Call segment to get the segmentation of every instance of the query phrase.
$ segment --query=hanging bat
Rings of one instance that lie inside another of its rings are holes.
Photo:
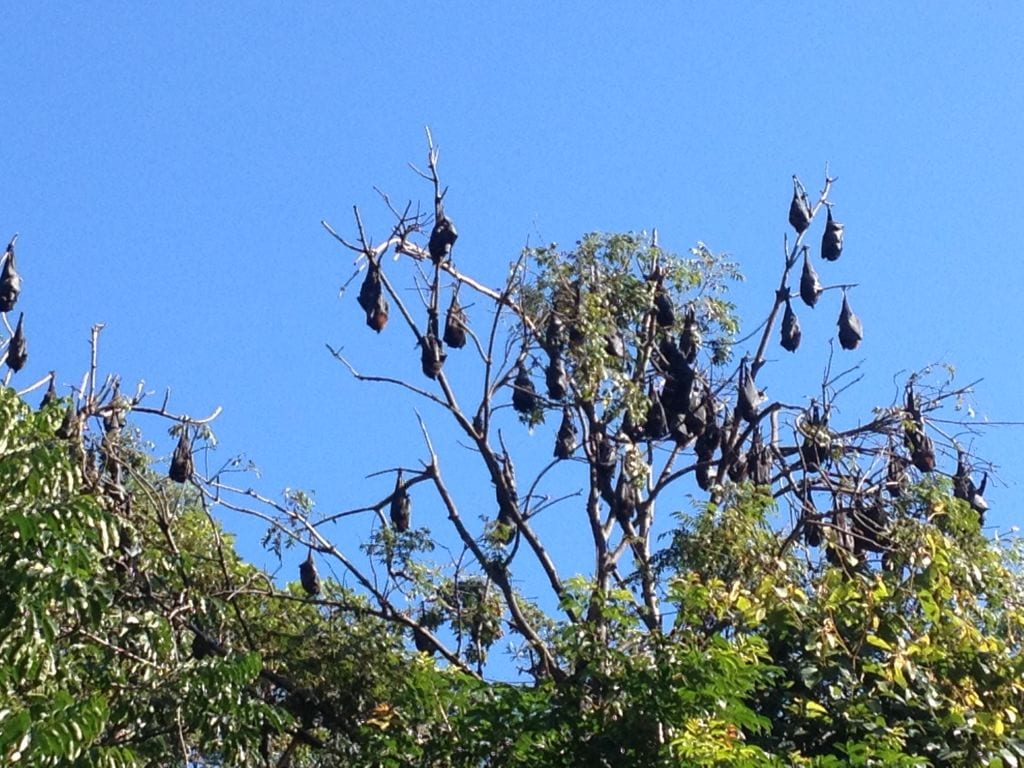
[[[810,547],[820,547],[822,542],[821,529],[821,525],[819,521],[807,519],[804,523],[803,531],[805,544]]]
[[[815,472],[819,470],[822,463],[826,462],[831,457],[829,444],[822,439],[820,435],[805,435],[799,449],[800,454],[805,470],[809,472]]]
[[[573,281],[571,292],[571,303],[567,308],[565,314],[570,318],[568,332],[568,337],[570,346],[576,347],[580,345],[584,342],[585,338],[582,326],[583,305],[581,283],[579,279]]]
[[[518,366],[517,373],[513,385],[513,390],[512,403],[515,410],[520,413],[527,414],[532,413],[536,406],[537,402],[536,391],[527,371],[524,365],[521,362]]]
[[[639,488],[632,483],[622,472],[619,477],[614,509],[615,517],[622,526],[626,527],[634,516],[641,501],[641,494]]]
[[[863,328],[860,320],[850,307],[844,290],[842,309],[837,324],[839,328],[839,340],[843,349],[848,350],[856,349],[863,338]]]
[[[564,344],[565,340],[565,327],[556,311],[552,310],[548,316],[545,332],[545,348],[550,354],[554,354],[560,350]]]
[[[432,262],[436,265],[449,260],[452,248],[458,236],[454,222],[439,210],[428,241],[428,249]]]
[[[706,460],[701,460],[697,466],[695,472],[695,478],[699,488],[704,491],[708,491],[711,487],[712,483],[712,479],[711,468],[709,463],[710,459]]]
[[[822,415],[817,404],[813,400],[809,413],[804,413],[804,418],[799,421],[797,425],[804,438],[799,449],[800,454],[805,470],[809,472],[816,472],[820,466],[831,458],[831,435],[828,428],[828,415]]]
[[[54,402],[56,402],[58,398],[58,394],[55,385],[55,371],[51,371],[49,378],[49,385],[40,403],[40,410],[44,409]]]
[[[827,217],[826,224],[822,239],[821,250],[821,255],[823,259],[830,261],[835,261],[840,257],[843,247],[844,225],[834,220],[832,214],[831,206],[829,206],[827,212]]]
[[[451,302],[447,311],[443,339],[444,343],[451,348],[460,349],[464,347],[467,339],[468,319],[455,294],[453,294]]]
[[[989,506],[983,495],[987,482],[987,472],[983,477],[980,487],[975,484],[971,475],[972,469],[966,460],[965,454],[958,448],[958,460],[957,469],[953,479],[954,496],[967,502],[979,516],[979,520],[983,525],[985,513],[989,510]]]
[[[577,430],[574,421],[568,408],[564,408],[562,420],[557,435],[554,450],[554,457],[563,460],[570,458],[577,446]]]
[[[849,556],[855,554],[856,544],[851,530],[849,517],[846,508],[839,508],[834,510],[831,530],[834,535],[834,539],[829,544],[826,555],[830,562],[836,565],[847,565]]]
[[[741,362],[739,377],[738,394],[738,408],[740,416],[749,424],[755,424],[758,419],[758,403],[760,399],[760,395],[756,387],[754,380],[747,367],[747,358],[745,357]]]
[[[598,487],[605,500],[613,498],[612,480],[616,464],[617,452],[614,445],[603,432],[595,432],[592,437],[594,461],[593,465]]]
[[[692,365],[696,359],[698,353],[702,343],[701,334],[697,325],[694,308],[690,307],[686,311],[683,330],[680,336],[679,343],[679,349],[687,363]]]
[[[311,597],[319,594],[321,590],[321,583],[312,552],[312,548],[309,549],[307,559],[301,563],[299,567],[300,583],[305,592]]]
[[[936,466],[936,456],[931,438],[924,431],[923,426],[911,425],[905,431],[905,442],[910,451],[912,464],[922,472],[933,472]]]
[[[170,479],[178,483],[185,483],[191,478],[194,470],[193,459],[187,428],[182,426],[178,443],[173,454],[168,473]]]
[[[382,291],[381,272],[379,263],[370,258],[367,273],[361,286],[357,301],[366,314],[366,322],[367,326],[379,333],[383,330],[387,323],[389,314],[389,306],[387,300]]]
[[[749,470],[748,454],[741,452],[736,455],[728,464],[727,469],[727,473],[731,481],[738,484],[743,482],[748,478]]]
[[[792,352],[796,351],[801,341],[802,334],[798,318],[792,309],[790,300],[787,297],[781,328],[781,337],[780,344],[786,350]]]
[[[409,529],[411,517],[411,502],[408,494],[402,481],[402,471],[399,470],[397,476],[390,507],[390,517],[395,530],[400,533],[406,532]]]
[[[808,199],[804,188],[795,175],[793,177],[794,192],[789,211],[789,222],[794,228],[799,236],[809,227],[812,216]]]
[[[908,384],[906,396],[906,404],[905,408],[909,418],[904,421],[904,443],[910,454],[911,463],[921,472],[933,472],[936,465],[936,456],[931,438],[927,435],[924,422],[912,386]]]
[[[79,435],[81,426],[77,412],[73,405],[69,405],[65,413],[61,424],[55,432],[56,437],[63,440],[71,440]]]
[[[568,388],[569,382],[564,362],[560,354],[556,354],[552,356],[548,365],[545,370],[545,379],[549,398],[556,401],[565,398]]]
[[[194,632],[191,648],[192,658],[198,661],[214,654],[216,649],[202,633]]]
[[[713,396],[705,383],[701,382],[699,386],[693,386],[690,391],[687,409],[684,416],[684,424],[689,435],[700,438],[710,427],[712,431],[718,427],[715,418],[716,411]],[[717,441],[718,436],[713,435]]]
[[[434,643],[425,631],[418,627],[413,627],[413,633],[414,645],[417,651],[421,653],[426,653],[432,655],[437,651]]]
[[[809,259],[808,249],[804,247],[804,259],[800,284],[800,294],[801,298],[807,306],[812,308],[816,305],[818,298],[823,290],[818,275],[814,269]]]
[[[886,489],[891,497],[897,498],[902,496],[907,482],[906,469],[907,460],[893,452],[891,446],[887,464],[886,481]]]
[[[803,527],[803,535],[805,544],[810,547],[819,547],[822,543],[822,527],[820,522],[821,516],[815,507],[811,490],[805,480],[801,488],[795,488],[795,495],[801,506],[799,520]]]
[[[658,326],[664,328],[669,328],[675,324],[675,311],[672,301],[665,291],[660,288],[656,291],[654,298],[655,316]]]
[[[24,331],[23,324],[24,313],[19,313],[19,319],[9,345],[7,352],[7,364],[11,371],[16,372],[20,371],[24,366],[27,360],[27,342]]]
[[[751,444],[747,453],[748,473],[754,485],[771,485],[771,459],[768,447],[763,445],[760,430],[755,429],[751,440]]]
[[[695,380],[695,371],[685,360],[675,345],[669,342],[665,351],[669,353],[669,358],[665,373],[665,382],[662,393],[661,400],[668,416],[679,415],[686,415],[692,410],[691,403]]]
[[[884,552],[889,548],[890,540],[885,533],[889,519],[888,514],[880,500],[876,500],[866,506],[858,500],[855,507],[851,512],[851,531],[854,541],[854,554],[860,554],[866,552]]]
[[[659,440],[665,437],[669,431],[669,426],[665,410],[660,397],[651,383],[648,392],[649,405],[644,424],[644,435],[651,440]]]
[[[103,417],[104,430],[108,435],[119,432],[123,429],[126,423],[125,413],[120,406],[120,400],[119,379],[115,379],[112,392],[110,399],[110,412]]]
[[[432,331],[428,331],[428,333],[422,337],[420,344],[421,348],[421,367],[424,374],[431,379],[436,379],[442,370],[447,355],[444,351],[440,342]]]
[[[705,397],[703,409],[705,414],[706,421],[701,432],[696,441],[694,448],[695,453],[699,461],[704,462],[710,461],[721,444],[722,431],[718,424],[711,395],[709,391]]]
[[[22,286],[22,279],[15,267],[15,259],[14,246],[17,236],[15,236],[7,246],[3,270],[0,274],[0,312],[10,312],[14,307],[20,294]]]

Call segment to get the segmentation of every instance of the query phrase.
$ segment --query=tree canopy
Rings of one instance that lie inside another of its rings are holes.
[[[341,511],[321,512],[308,494],[291,488],[278,500],[252,489],[240,459],[207,470],[198,457],[214,440],[215,417],[191,419],[98,372],[98,327],[83,384],[64,397],[51,385],[38,409],[27,403],[36,386],[8,387],[28,354],[22,318],[10,332],[5,385],[0,391],[0,754],[8,764],[114,766],[181,764],[285,766],[562,766],[1017,765],[1024,755],[1023,592],[1018,541],[984,534],[986,465],[951,429],[970,390],[939,371],[915,372],[871,412],[852,419],[836,407],[856,381],[856,368],[836,362],[871,329],[854,313],[856,286],[823,284],[829,262],[842,258],[844,227],[833,213],[833,177],[812,197],[795,177],[779,283],[764,322],[745,335],[728,290],[741,268],[703,244],[674,254],[652,233],[587,233],[571,248],[531,245],[511,261],[504,284],[492,288],[465,266],[433,144],[422,176],[433,196],[428,210],[381,195],[391,234],[379,243],[368,239],[358,207],[351,237],[323,223],[356,264],[344,292],[345,310],[360,314],[386,354],[360,361],[332,346],[332,356],[359,385],[422,401],[418,432],[395,442],[420,454],[418,467],[397,462],[357,485]],[[786,375],[787,360],[768,351],[800,352],[800,303],[835,326],[837,345],[799,405],[765,397],[765,380]],[[230,514],[262,527],[264,546],[287,562],[302,561],[290,580],[245,563],[221,523]],[[21,289],[11,240],[0,277],[0,310],[12,314]],[[168,458],[151,455],[143,436],[165,423],[176,445]],[[810,235],[823,218],[819,247]]]

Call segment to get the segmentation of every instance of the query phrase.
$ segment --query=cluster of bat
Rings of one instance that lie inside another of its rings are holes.
[[[15,244],[18,238],[17,234],[12,237],[7,246],[3,258],[3,267],[0,273],[0,313],[4,314],[6,323],[6,315],[14,309],[22,289],[22,279],[16,268],[15,257]],[[8,343],[6,354],[6,363],[11,372],[17,373],[23,368],[27,360],[27,342],[24,330],[24,313],[21,312],[15,328],[12,333]]]
[[[839,329],[838,336],[842,349],[855,350],[863,338],[863,328],[860,319],[851,309],[845,288],[841,310],[837,324]],[[794,189],[789,211],[789,221],[799,237],[809,228],[812,220],[812,210],[805,190],[795,175],[793,179]],[[843,250],[844,226],[833,218],[831,203],[826,203],[827,219],[821,242],[820,256],[827,261],[837,261]],[[804,245],[799,296],[808,307],[814,308],[823,289],[818,275],[809,258],[809,249]],[[788,351],[795,352],[801,341],[801,330],[798,318],[792,307],[789,289],[784,290],[785,308],[781,329],[781,346]]]
[[[895,413],[892,425],[878,429],[878,436],[888,435],[888,444],[881,451],[887,462],[879,477],[867,478],[859,468],[837,459],[846,449],[829,430],[828,419],[815,404],[797,421],[798,430],[803,436],[797,450],[798,460],[784,473],[795,494],[800,510],[799,522],[805,543],[812,547],[824,546],[827,558],[834,563],[857,563],[866,552],[883,553],[883,564],[891,547],[888,531],[891,506],[883,499],[883,491],[893,498],[904,496],[909,479],[907,471],[911,466],[924,475],[936,472],[936,453],[932,439],[927,433],[926,423],[919,400],[910,381],[907,385],[903,407]],[[973,480],[973,468],[965,451],[957,444],[957,466],[952,478],[954,496],[967,502],[977,514],[980,526],[989,507],[984,497],[987,472],[979,485]],[[830,509],[823,511],[817,510],[812,492],[825,492],[831,495]],[[790,472],[796,469],[802,470],[802,481],[794,480]],[[896,440],[902,443],[904,451],[897,451]]]
[[[650,356],[651,371],[645,373],[648,407],[643,419],[634,420],[627,409],[617,430],[589,414],[585,447],[599,491],[619,520],[629,519],[643,503],[640,489],[628,472],[619,450],[622,445],[671,438],[679,447],[693,446],[695,480],[704,491],[725,479],[768,486],[787,478],[794,469],[801,469],[805,476],[839,466],[834,461],[845,450],[829,430],[828,418],[814,403],[798,420],[801,440],[795,448],[783,449],[765,444],[760,427],[762,398],[747,359],[741,361],[736,388],[735,410],[725,407],[696,363],[703,338],[692,307],[685,312],[681,325],[672,298],[663,286],[664,276],[657,269],[645,278],[652,284],[649,318],[659,339]],[[538,334],[537,344],[548,358],[544,369],[547,401],[537,392],[523,354],[512,382],[512,408],[525,415],[540,407],[559,407],[562,412],[553,452],[556,459],[569,459],[580,446],[579,431],[568,397],[573,386],[571,350],[584,340],[578,324],[582,290],[579,281],[554,292],[542,334]],[[845,501],[836,497],[832,511],[824,516],[814,511],[809,480],[805,480],[803,528],[807,544],[820,547],[824,526],[836,529],[828,548],[859,554],[863,550],[881,551],[887,519],[886,507],[877,494],[850,493]],[[910,464],[923,473],[935,471],[935,452],[912,387],[908,387],[906,404],[901,419],[907,458],[891,453],[891,471],[904,479],[883,485],[894,495],[905,483],[905,470]],[[958,449],[959,461],[953,480],[955,496],[967,500],[981,517],[988,507],[983,496],[987,476],[976,486],[965,454]],[[851,309],[845,291],[838,324],[840,345],[849,351],[857,347],[864,335],[860,321]],[[835,261],[842,253],[843,225],[835,221],[829,206],[821,253],[824,260]],[[811,225],[811,210],[802,187],[796,179],[789,220],[800,235]],[[800,298],[813,308],[823,289],[804,248]],[[799,343],[799,327],[787,291],[782,346],[793,352]],[[614,331],[605,340],[605,352],[612,358],[625,358],[624,338]],[[844,487],[834,478],[818,486]],[[798,454],[798,462],[788,465],[785,456]]]
[[[126,423],[126,414],[130,407],[119,393],[119,380],[115,379],[109,401],[105,404],[98,407],[97,412],[101,414],[104,430],[102,442],[104,458],[103,466],[109,471],[111,482],[121,488],[120,475],[120,464],[113,456],[114,452],[113,443],[117,434],[121,432]],[[188,426],[181,424],[179,438],[172,456],[168,471],[168,476],[173,482],[184,483],[191,479],[194,471],[194,461]],[[81,437],[81,415],[73,405],[69,405],[65,413],[63,421],[56,434],[59,438],[68,439]],[[55,374],[51,373],[49,387],[40,406],[45,407],[58,398],[54,385]]]
[[[104,430],[104,458],[102,463],[111,473],[110,486],[124,492],[120,481],[120,464],[113,457],[113,451],[110,447],[114,437],[125,425],[127,409],[120,395],[118,382],[115,378],[109,403],[101,407]],[[10,240],[3,255],[3,265],[0,271],[0,312],[5,316],[13,310],[21,294],[23,281],[16,267],[15,247],[18,237],[17,233]],[[172,480],[183,484],[191,477],[193,470],[192,452],[187,429],[182,426],[181,435],[170,464],[169,475]],[[24,313],[22,312],[8,342],[6,353],[6,364],[11,371],[16,373],[23,368],[27,360],[27,342],[24,330]],[[68,440],[81,437],[81,426],[80,415],[74,406],[69,406],[56,433],[57,438]],[[58,400],[55,373],[51,371],[48,385],[40,404],[40,408],[45,408]]]
[[[138,401],[121,396],[119,379],[112,376],[96,395],[88,398],[86,405],[79,409],[72,403],[68,404],[61,422],[55,433],[55,437],[68,442],[72,457],[80,462],[87,482],[102,489],[104,495],[115,503],[115,508],[126,515],[130,513],[132,504],[131,494],[124,483],[124,456],[118,447],[120,434],[126,426],[128,413]],[[194,465],[188,425],[181,423],[179,438],[168,469],[169,478],[178,483],[185,483],[193,477]],[[98,417],[102,424],[102,432],[87,450],[83,443],[85,420],[91,416]],[[49,385],[40,404],[40,408],[45,408],[59,399],[55,386],[55,373],[51,371]]]
[[[637,514],[644,502],[640,485],[630,472],[620,450],[623,445],[672,439],[679,447],[694,446],[696,483],[706,491],[716,482],[716,472],[720,467],[737,483],[749,478],[762,485],[771,482],[771,455],[755,429],[747,452],[730,450],[729,421],[722,416],[723,407],[696,362],[703,343],[702,331],[693,306],[680,315],[665,284],[667,274],[657,267],[644,278],[649,287],[650,304],[638,331],[636,363],[649,359],[650,369],[637,370],[635,380],[644,382],[647,396],[647,411],[635,418],[627,408],[616,430],[608,417],[595,414],[592,402],[584,407],[586,435],[583,443],[599,494],[623,525]],[[513,409],[526,415],[541,407],[561,408],[561,420],[555,439],[553,454],[558,460],[570,459],[580,446],[580,431],[574,417],[575,383],[572,368],[578,348],[585,340],[581,315],[584,288],[579,281],[555,288],[535,341],[547,359],[544,369],[547,400],[539,394],[530,376],[525,349],[511,383]],[[741,367],[738,409],[756,422],[759,398],[745,364]],[[626,342],[619,331],[610,331],[602,341],[608,360],[628,369]],[[649,354],[639,349],[646,346],[643,339],[650,339]],[[714,456],[721,449],[724,458],[718,463]]]
[[[894,498],[903,496],[908,482],[907,469],[912,466],[923,474],[936,472],[936,454],[933,442],[927,431],[920,403],[911,382],[907,385],[904,404],[898,415],[904,453],[897,452],[891,444],[887,450],[887,466],[882,479],[875,483],[861,483],[858,477],[838,475],[826,478],[823,472],[817,487],[810,476],[834,458],[826,419],[815,407],[800,428],[805,437],[799,448],[800,461],[805,472],[802,486],[796,487],[796,496],[802,508],[800,520],[805,544],[814,547],[825,545],[827,558],[834,563],[849,562],[849,555],[857,562],[865,552],[883,553],[883,563],[891,545],[887,531],[890,518],[889,507],[883,500],[882,491]],[[989,506],[984,496],[988,477],[985,473],[980,484],[975,483],[968,454],[957,445],[957,466],[952,478],[954,496],[967,502],[977,514],[981,526]],[[814,490],[832,493],[832,505],[828,512],[818,512],[811,495]],[[831,529],[831,537],[825,536],[826,529]]]
[[[888,487],[892,495],[900,495],[903,473],[908,462],[924,474],[934,472],[936,468],[936,456],[933,442],[927,434],[921,408],[912,386],[908,384],[904,407],[905,419],[903,423],[904,433],[904,445],[909,458],[903,458],[895,454],[890,454]],[[954,496],[967,502],[978,515],[982,525],[989,506],[983,495],[987,484],[988,474],[984,473],[980,485],[975,483],[972,476],[973,470],[966,453],[957,445],[957,468],[952,476]]]
[[[829,557],[836,558],[838,550],[858,555],[865,551],[883,551],[886,547],[884,532],[888,519],[886,508],[878,494],[870,501],[861,494],[852,494],[850,503],[842,503],[836,498],[831,515],[831,524],[835,532],[835,543],[828,548]],[[936,457],[913,386],[908,384],[902,419],[903,443],[908,455],[904,457],[890,450],[886,486],[892,496],[900,495],[906,480],[905,469],[911,465],[923,473],[935,472]],[[801,425],[804,438],[798,451],[805,471],[816,472],[822,463],[830,458],[832,449],[826,419],[813,407]],[[968,502],[982,521],[989,506],[983,496],[987,480],[987,473],[979,485],[975,484],[966,454],[957,445],[957,469],[952,477],[955,496]],[[838,322],[840,345],[846,350],[856,349],[863,337],[862,322],[852,311],[844,288],[842,308]],[[799,493],[804,511],[802,519],[806,544],[813,546],[821,545],[824,516],[815,512],[809,486]],[[794,176],[794,191],[789,210],[789,221],[799,236],[811,225],[812,213],[807,196],[798,179]],[[834,262],[841,255],[843,243],[843,225],[833,220],[831,204],[827,203],[827,220],[821,243],[821,257]],[[823,289],[804,246],[799,295],[807,306],[814,307]],[[795,351],[800,344],[800,328],[786,288],[781,344],[787,351]],[[745,395],[741,386],[741,404]]]
[[[696,361],[702,345],[702,329],[692,305],[680,314],[666,285],[666,276],[657,266],[645,279],[650,286],[650,306],[637,336],[636,380],[647,390],[647,410],[639,419],[627,408],[616,428],[611,418],[578,401],[575,378],[576,349],[586,340],[581,308],[586,287],[580,279],[554,289],[547,312],[530,324],[522,353],[509,376],[512,408],[520,414],[531,415],[544,408],[562,411],[552,454],[559,460],[569,460],[581,447],[579,418],[583,418],[583,444],[599,493],[619,520],[628,521],[644,504],[641,485],[629,473],[622,446],[670,439],[681,448],[693,445],[695,482],[705,491],[726,480],[769,486],[781,481],[794,488],[805,509],[800,521],[807,544],[820,547],[824,530],[834,528],[836,534],[827,536],[829,548],[854,552],[882,547],[887,518],[880,494],[849,493],[846,500],[835,497],[831,512],[815,512],[811,495],[825,487],[843,487],[832,482],[845,449],[829,430],[828,417],[814,404],[797,420],[800,437],[796,446],[784,449],[763,439],[761,397],[755,382],[756,367],[743,358],[735,388],[735,408],[730,408]],[[911,465],[921,472],[935,471],[935,451],[910,387],[901,420],[906,457],[892,452],[889,464],[893,479],[881,485],[895,495],[905,483],[905,470]],[[444,347],[461,348],[467,340],[467,319],[455,293],[449,306],[442,335],[439,330],[436,274],[426,332],[420,336],[422,373],[436,379],[446,359]],[[389,310],[379,258],[367,253],[369,263],[358,299],[369,327],[380,333],[386,324]],[[458,233],[437,199],[427,250],[436,269],[449,260]],[[960,452],[953,490],[983,516],[987,506],[983,496],[987,476],[976,486],[966,455]],[[798,295],[808,307],[814,308],[824,289],[805,245],[787,261],[786,277],[801,253],[803,258]],[[851,307],[846,286],[837,323],[839,343],[844,350],[856,350],[863,338],[863,325]],[[799,238],[810,228],[815,212],[800,181],[794,175],[788,220]],[[824,261],[835,262],[843,253],[844,225],[834,219],[831,202],[823,201],[827,213],[819,254]],[[781,326],[781,346],[794,352],[801,342],[801,328],[785,278],[778,300],[785,303]],[[410,505],[399,473],[391,502],[391,519],[396,532],[408,530]],[[621,333],[614,330],[603,339],[605,353],[628,370],[627,345]],[[533,381],[529,351],[531,338],[544,356],[543,396]],[[301,571],[304,589],[312,595],[319,587],[311,552]],[[803,471],[803,486],[791,479],[793,470]]]
[[[446,314],[443,335],[439,328],[438,312],[433,304],[428,314],[427,330],[420,338],[422,372],[429,378],[436,380],[447,358],[444,348],[460,349],[466,345],[468,329],[468,318],[458,299],[457,289],[453,294]],[[361,285],[357,300],[365,314],[367,326],[379,333],[384,329],[388,321],[390,308],[385,294],[380,261],[381,256],[367,253],[367,272]],[[450,261],[452,249],[458,237],[457,229],[438,202],[435,213],[435,221],[429,237],[427,249],[436,271],[444,263]]]
[[[466,344],[469,331],[468,318],[455,289],[446,312],[443,334],[439,327],[438,313],[432,306],[428,313],[427,329],[420,337],[422,371],[429,379],[437,379],[447,358],[445,348],[462,349]],[[367,269],[356,300],[365,315],[366,325],[377,333],[384,331],[389,319],[390,307],[386,294],[380,256],[367,252]],[[435,219],[428,239],[427,250],[435,270],[450,260],[453,247],[459,235],[453,221],[444,212],[439,200],[435,209]],[[389,502],[391,523],[396,532],[403,533],[409,530],[411,523],[411,500],[399,469],[394,490]],[[316,596],[321,592],[321,584],[311,548],[306,559],[300,565],[300,582],[307,595]]]

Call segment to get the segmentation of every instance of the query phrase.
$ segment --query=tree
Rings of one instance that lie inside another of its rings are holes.
[[[429,215],[382,197],[393,219],[388,239],[371,243],[355,208],[355,240],[327,228],[355,257],[362,280],[356,302],[394,369],[365,373],[338,348],[330,351],[357,381],[417,397],[430,407],[419,419],[422,466],[387,468],[388,491],[368,502],[323,516],[300,490],[275,501],[237,482],[237,461],[203,476],[191,459],[209,433],[210,419],[193,420],[121,394],[116,377],[97,387],[95,363],[79,396],[33,412],[4,389],[18,431],[7,440],[4,555],[13,570],[9,616],[23,617],[0,641],[5,670],[35,670],[3,678],[0,751],[27,764],[145,764],[174,758],[257,765],[1015,765],[1022,754],[1022,588],[1017,545],[982,536],[985,480],[975,481],[981,461],[939,428],[969,390],[923,372],[909,377],[900,396],[860,423],[841,424],[835,406],[852,382],[851,370],[833,374],[832,358],[808,406],[765,400],[758,384],[784,364],[768,361],[771,341],[796,352],[801,334],[792,303],[842,293],[837,325],[841,349],[855,348],[865,333],[845,286],[822,286],[805,243],[814,220],[826,211],[821,253],[826,262],[841,257],[843,228],[833,217],[830,177],[813,203],[795,178],[782,275],[764,325],[744,340],[726,290],[738,267],[701,244],[679,257],[644,234],[586,235],[568,252],[553,246],[525,248],[498,289],[461,270],[457,235],[432,144],[424,177],[434,192]],[[261,520],[268,549],[304,553],[301,583],[282,586],[240,560],[213,515],[217,508]],[[170,420],[177,443],[167,478],[158,477],[124,423],[126,416]],[[407,376],[399,333],[416,341],[422,379]],[[467,445],[473,458],[453,473],[443,458]],[[24,581],[25,561],[46,577],[46,590]],[[566,520],[574,531],[571,551],[558,543]],[[501,667],[519,670],[512,683],[495,677]],[[737,364],[733,350],[750,340],[752,349]],[[40,524],[45,509],[66,528]],[[957,456],[956,467],[940,468],[943,455]]]

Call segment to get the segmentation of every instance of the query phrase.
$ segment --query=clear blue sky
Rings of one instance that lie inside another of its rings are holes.
[[[858,282],[850,300],[865,324],[865,342],[843,361],[863,362],[864,381],[841,402],[843,425],[851,425],[897,395],[893,375],[935,362],[953,362],[963,383],[983,377],[973,402],[980,420],[1022,420],[1022,152],[1024,8],[1016,3],[591,4],[587,3],[10,3],[1,11],[0,238],[18,232],[30,361],[15,383],[24,385],[56,367],[65,392],[87,366],[89,326],[104,321],[100,366],[158,391],[172,387],[172,409],[201,416],[221,404],[219,459],[244,451],[263,468],[260,487],[274,494],[286,486],[311,489],[325,512],[358,505],[387,492],[388,482],[361,479],[374,470],[424,458],[410,405],[354,383],[323,346],[340,345],[365,370],[419,369],[408,337],[368,332],[352,295],[339,302],[336,290],[351,273],[351,259],[318,225],[322,217],[351,234],[350,205],[360,204],[371,233],[385,236],[389,222],[372,186],[401,199],[429,200],[429,190],[405,165],[425,161],[423,126],[430,125],[440,146],[462,267],[496,284],[526,241],[570,244],[584,231],[660,229],[662,245],[682,252],[699,239],[737,259],[748,279],[734,294],[749,328],[763,318],[777,283],[793,172],[817,190],[826,160],[839,180],[832,195],[847,235],[843,258],[821,270],[825,282]],[[816,388],[838,310],[835,294],[801,314],[805,340],[798,355],[761,376],[771,395],[797,402]],[[987,431],[973,446],[1001,467],[990,496],[992,525],[1005,529],[1019,521],[1024,479],[1020,427]],[[172,444],[152,422],[145,432],[165,454]],[[547,457],[551,436],[542,430],[532,438]],[[376,434],[383,419],[398,439]],[[455,453],[449,472],[467,460]],[[431,514],[425,499],[414,514]]]

